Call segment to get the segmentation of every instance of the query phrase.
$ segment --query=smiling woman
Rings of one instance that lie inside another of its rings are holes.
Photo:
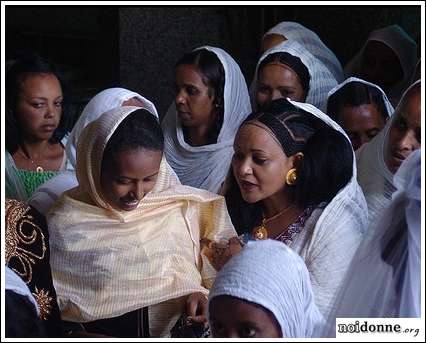
[[[68,165],[64,147],[65,142],[63,138],[66,131],[67,114],[65,108],[67,97],[64,93],[63,82],[54,66],[39,57],[35,56],[25,58],[16,62],[7,73],[6,80],[6,146],[7,150],[6,157],[6,197],[21,200],[26,200],[38,186],[56,175],[58,171],[65,170]]]
[[[148,101],[144,101],[143,107],[123,106],[111,109],[86,126],[78,140],[76,171],[79,185],[63,194],[47,214],[51,239],[51,255],[52,273],[57,291],[62,319],[82,323],[88,332],[118,337],[167,337],[180,317],[185,314],[201,327],[203,334],[207,301],[206,296],[216,273],[201,252],[200,239],[214,240],[228,239],[236,235],[227,211],[223,197],[181,184],[163,156],[163,137],[154,106]]]

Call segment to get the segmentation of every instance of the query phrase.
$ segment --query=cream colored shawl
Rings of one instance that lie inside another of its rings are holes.
[[[102,158],[106,144],[120,123],[139,107],[119,107],[105,113],[98,119],[87,126],[79,140],[77,155],[77,175],[79,186],[63,194],[48,215],[51,246],[51,267],[63,320],[83,322],[118,316],[131,311],[198,292],[208,293],[207,287],[211,285],[216,273],[200,253],[200,239],[205,237],[214,240],[227,239],[236,235],[227,212],[223,197],[186,186],[182,186],[163,156],[157,181],[153,190],[144,197],[137,209],[129,212],[113,210],[101,195],[100,179]]]

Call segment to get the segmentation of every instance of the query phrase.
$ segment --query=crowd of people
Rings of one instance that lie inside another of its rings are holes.
[[[236,60],[220,47],[202,46],[184,54],[174,65],[175,100],[161,117],[154,103],[142,95],[124,88],[108,88],[93,96],[74,125],[70,127],[69,90],[56,66],[39,55],[23,56],[12,63],[6,73],[6,150],[5,154],[6,238],[6,337],[177,337],[286,338],[334,337],[336,317],[420,317],[420,248],[421,82],[416,44],[397,24],[374,31],[345,68],[317,34],[295,22],[281,22],[265,33],[253,80],[248,86]]]

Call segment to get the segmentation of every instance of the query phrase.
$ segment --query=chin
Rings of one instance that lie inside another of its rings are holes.
[[[262,197],[252,194],[245,194],[241,193],[242,197],[244,201],[250,204],[255,203],[263,199],[260,198]]]

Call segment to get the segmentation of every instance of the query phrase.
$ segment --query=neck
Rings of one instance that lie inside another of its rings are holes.
[[[36,158],[44,154],[49,147],[50,143],[46,140],[25,140],[20,143],[20,146],[21,150],[31,158]]]
[[[290,206],[295,202],[291,193],[287,186],[285,189],[263,200],[262,203],[264,214],[267,219],[279,213]]]
[[[210,128],[207,126],[203,126],[201,127],[194,127],[186,128],[186,133],[185,137],[188,143],[192,146],[200,146],[208,144],[208,140],[209,132]]]

